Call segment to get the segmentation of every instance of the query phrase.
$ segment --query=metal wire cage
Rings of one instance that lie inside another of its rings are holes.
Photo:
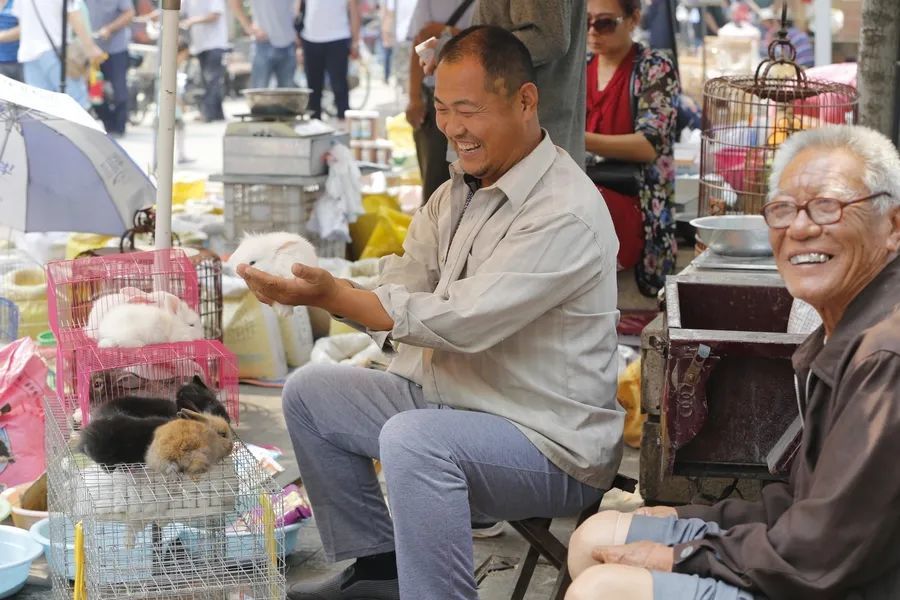
[[[284,559],[284,530],[275,526],[275,516],[282,513],[278,486],[269,478],[243,443],[236,439],[232,454],[200,477],[166,478],[141,464],[122,465],[109,471],[71,448],[80,431],[64,409],[52,396],[45,401],[45,422],[48,459],[49,548],[47,556],[55,599],[72,598],[76,587],[89,600],[153,598],[196,598],[223,600],[234,598],[282,600],[286,581],[280,569]]]
[[[191,254],[190,258],[196,270],[199,288],[199,313],[204,330],[204,338],[222,341],[223,333],[223,303],[222,280],[222,261],[215,253],[201,248],[195,254]]]
[[[851,124],[856,122],[858,113],[858,92],[853,86],[808,78],[801,67],[794,62],[796,51],[787,39],[786,10],[782,15],[782,28],[768,49],[768,58],[760,63],[753,76],[728,76],[711,79],[704,85],[699,196],[700,215],[757,214],[767,199],[770,167],[779,145],[795,132],[835,124]]]
[[[86,425],[90,419],[90,412],[102,404],[125,397],[175,398],[177,390],[198,376],[225,408],[234,423],[239,423],[239,395],[237,358],[220,343],[211,339],[192,342],[147,346],[139,348],[119,348],[103,349],[90,345],[78,346],[67,352],[58,352],[57,377],[65,385],[75,379],[75,388],[64,393],[58,394],[70,411],[77,405],[80,410],[82,423]]]
[[[18,308],[13,302],[5,298],[0,297],[0,347],[17,339],[18,325]]]
[[[309,186],[290,184],[253,183],[224,181],[225,210],[225,236],[229,241],[236,242],[244,232],[262,233],[276,231],[285,231],[305,236],[315,248],[318,257],[339,258],[346,258],[347,244],[339,240],[324,240],[308,230],[306,226],[314,211],[316,202],[321,192],[319,186]]]

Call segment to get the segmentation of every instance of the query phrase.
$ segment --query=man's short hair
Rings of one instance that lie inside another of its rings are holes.
[[[887,192],[892,196],[877,199],[873,202],[875,206],[883,214],[895,206],[900,205],[900,155],[890,139],[879,132],[861,125],[830,125],[819,128],[801,131],[792,135],[780,146],[773,159],[769,183],[770,199],[777,193],[783,171],[792,160],[802,151],[809,148],[838,149],[846,150],[858,157],[865,166],[863,180],[870,193]]]
[[[526,83],[535,83],[536,77],[531,56],[526,46],[512,33],[500,27],[488,25],[481,25],[467,28],[447,42],[439,54],[438,63],[443,62],[453,63],[470,56],[476,58],[485,71],[488,91],[496,93],[501,91],[496,89],[497,82],[503,82],[506,96],[510,96]]]

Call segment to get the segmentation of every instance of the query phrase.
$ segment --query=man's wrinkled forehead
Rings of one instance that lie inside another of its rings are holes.
[[[436,83],[440,84],[441,66],[463,70],[462,75],[466,83],[466,87],[470,89],[477,85],[479,81],[483,81],[483,88],[487,93],[501,96],[505,98],[510,96],[516,90],[512,89],[512,82],[502,75],[492,76],[486,72],[482,64],[474,56],[466,56],[456,60],[442,59],[438,65],[435,75]],[[443,72],[447,71],[446,67]]]
[[[841,197],[861,193],[868,191],[864,181],[864,166],[861,160],[851,151],[841,148],[826,148],[812,147],[799,152],[786,167],[778,184],[778,188],[781,192],[793,195]]]

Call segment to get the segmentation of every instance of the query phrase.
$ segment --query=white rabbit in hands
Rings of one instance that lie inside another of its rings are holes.
[[[192,341],[202,339],[203,329],[199,315],[186,303],[174,295],[166,294],[161,299],[161,305],[141,303],[126,303],[113,306],[106,311],[99,323],[96,334],[99,347],[104,348],[118,347],[131,348],[154,344]]]
[[[267,273],[283,278],[293,278],[292,268],[295,263],[311,267],[318,267],[318,259],[314,246],[302,236],[286,232],[275,232],[263,234],[245,234],[240,245],[231,256],[226,264],[234,271],[239,264],[246,264]],[[273,302],[272,306],[278,316],[285,317],[290,316],[294,310],[292,306]]]

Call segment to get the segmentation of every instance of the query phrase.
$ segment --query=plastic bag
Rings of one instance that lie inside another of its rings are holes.
[[[33,481],[39,477],[46,469],[44,442],[44,420],[43,399],[53,393],[47,385],[47,367],[39,355],[35,343],[29,338],[22,338],[0,349],[0,483],[11,486]]]
[[[376,212],[363,215],[351,227],[354,254],[360,259],[376,258],[392,254],[403,255],[403,244],[412,218],[404,213],[381,205]]]
[[[384,365],[389,364],[390,359],[377,345],[368,334],[357,332],[337,335],[321,339],[316,342],[310,358],[310,363],[325,364],[341,364],[366,367],[374,363]]]
[[[647,415],[641,414],[641,359],[630,362],[618,379],[617,399],[620,405],[625,409],[626,413],[623,436],[625,444],[634,448],[639,448],[641,444],[642,427]]]

